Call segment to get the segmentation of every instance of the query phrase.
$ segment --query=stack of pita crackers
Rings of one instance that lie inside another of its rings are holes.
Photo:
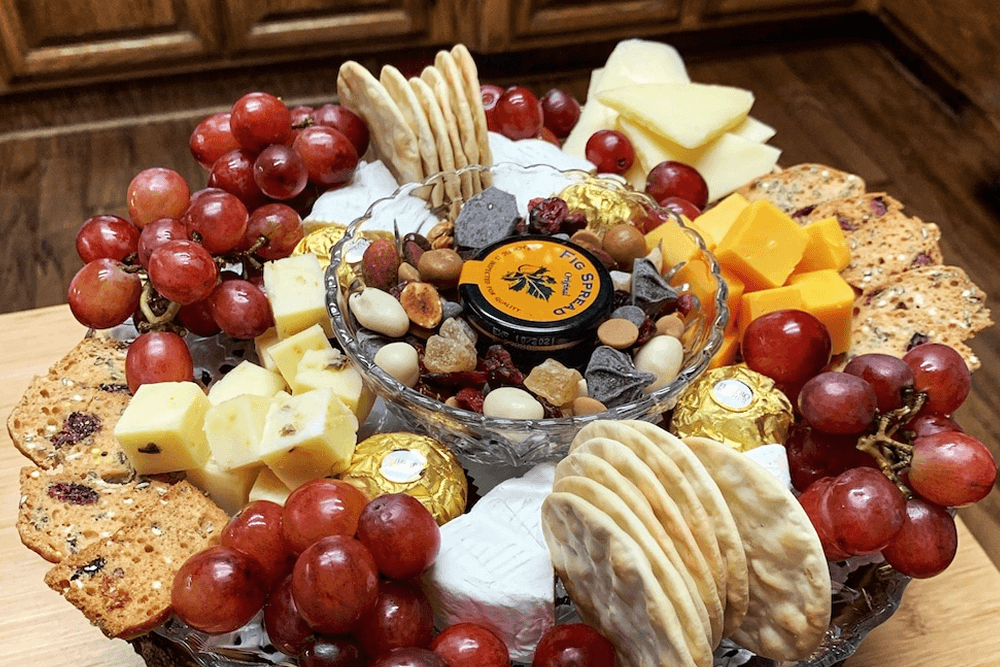
[[[841,274],[856,292],[851,345],[843,361],[864,353],[881,352],[901,357],[911,347],[922,342],[937,342],[949,345],[961,354],[971,370],[977,369],[981,362],[965,342],[980,331],[993,325],[985,294],[960,267],[945,265],[939,243],[942,233],[937,225],[906,214],[902,203],[884,193],[867,191],[865,181],[858,176],[818,164],[799,164],[751,181],[737,192],[749,200],[768,199],[802,225],[831,216],[838,218],[851,252],[851,261]]]
[[[829,627],[832,604],[828,565],[815,529],[794,495],[765,468],[724,444],[701,438],[680,439],[655,425],[639,421],[599,421],[586,425],[574,439],[568,456],[557,465],[553,490],[542,505],[542,529],[555,567],[583,620],[597,628],[616,645],[619,664],[629,666],[708,667],[713,664],[713,651],[726,637],[760,656],[780,661],[805,659],[818,649]]]
[[[430,201],[434,207],[444,205],[455,213],[462,203],[490,185],[488,175],[476,170],[460,171],[470,165],[491,166],[493,162],[476,64],[467,48],[460,43],[451,49],[438,52],[434,64],[425,68],[419,77],[407,78],[391,64],[383,67],[378,78],[357,62],[348,60],[340,67],[337,83],[339,100],[344,106],[358,114],[370,127],[374,157],[382,161],[400,184],[423,181],[443,172],[446,176],[433,184]]]

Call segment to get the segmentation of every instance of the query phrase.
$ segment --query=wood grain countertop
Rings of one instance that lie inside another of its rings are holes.
[[[866,639],[857,654],[846,662],[845,667],[996,667],[1000,649],[1000,633],[995,632],[1000,622],[1000,573],[961,520],[959,524],[959,551],[955,561],[946,572],[932,579],[912,582],[906,591],[900,610]],[[0,579],[0,651],[8,657],[3,664],[59,667],[71,663],[77,667],[143,667],[144,663],[124,640],[109,640],[87,622],[79,612],[42,582],[50,564],[20,544],[15,525],[19,495],[18,471],[29,462],[13,447],[5,428],[0,433]],[[0,415],[5,419],[35,375],[43,372],[78,342],[86,330],[73,319],[66,305],[0,315]]]

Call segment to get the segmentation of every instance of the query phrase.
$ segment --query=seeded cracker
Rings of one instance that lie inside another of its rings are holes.
[[[791,215],[807,207],[831,200],[862,195],[866,190],[865,181],[859,176],[823,165],[806,163],[796,165],[756,178],[736,191],[750,202],[766,198],[786,213]]]

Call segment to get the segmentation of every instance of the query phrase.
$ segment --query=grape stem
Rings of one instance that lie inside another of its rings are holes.
[[[147,324],[150,329],[169,323],[181,308],[181,304],[173,301],[169,301],[166,309],[163,314],[157,315],[152,309],[150,305],[153,295],[153,289],[150,281],[145,281],[139,304],[141,310],[147,321]]]
[[[926,401],[926,394],[922,392],[912,392],[905,396],[904,406],[878,417],[876,433],[861,437],[856,445],[857,449],[870,455],[874,458],[883,474],[898,487],[907,499],[912,496],[912,492],[901,480],[898,473],[910,465],[913,449],[911,445],[895,440],[892,436],[905,424],[918,414]]]

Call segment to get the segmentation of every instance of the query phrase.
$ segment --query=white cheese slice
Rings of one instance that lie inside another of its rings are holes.
[[[734,87],[706,84],[661,83],[632,86],[599,92],[598,100],[631,121],[688,149],[696,148],[736,126],[746,118],[755,98],[750,91]]]
[[[554,475],[554,464],[540,464],[522,477],[501,482],[475,504],[471,511],[441,526],[441,548],[434,565],[423,575],[422,584],[434,610],[436,627],[445,627],[459,621],[479,622],[494,630],[508,646],[512,661],[530,663],[536,645],[542,634],[554,624],[554,573],[540,525],[540,509],[542,501],[551,491]]]
[[[776,132],[774,128],[751,116],[748,116],[743,122],[733,128],[730,133],[737,135],[750,141],[754,141],[760,143],[765,143],[775,136]]]
[[[543,164],[551,166],[561,170],[570,170],[575,169],[593,172],[597,169],[594,164],[583,158],[570,155],[548,141],[539,139],[525,139],[514,141],[499,133],[489,132],[489,141],[495,164],[509,162],[524,166]],[[497,167],[498,171],[502,171],[504,167]]]
[[[599,83],[599,92],[638,84],[661,83],[691,83],[682,58],[675,48],[664,43],[638,39],[628,39],[621,41],[616,45],[605,64],[604,73]]]
[[[773,443],[764,445],[748,450],[743,453],[766,469],[778,479],[791,491],[792,486],[786,448],[782,444]]]

